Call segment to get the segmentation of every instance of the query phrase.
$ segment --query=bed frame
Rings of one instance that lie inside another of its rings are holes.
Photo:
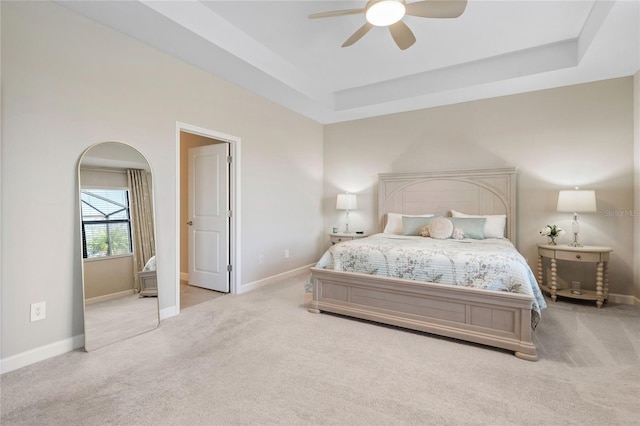
[[[157,275],[155,270],[151,271],[142,271],[138,272],[138,277],[140,288],[139,297],[147,297],[151,296],[156,298],[158,294],[157,279]]]
[[[314,313],[329,312],[435,334],[513,351],[518,358],[537,361],[537,351],[532,341],[531,314],[533,298],[526,295],[477,289],[354,273],[312,268],[313,296],[308,310]],[[451,209],[471,214],[507,214],[506,235],[516,246],[516,168],[493,169],[394,174],[379,174],[378,216],[383,230],[387,213],[422,214],[430,213],[447,216]]]

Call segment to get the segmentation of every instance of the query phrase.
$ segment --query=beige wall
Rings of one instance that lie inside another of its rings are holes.
[[[82,152],[97,141],[122,141],[135,147],[148,159],[153,171],[156,214],[159,302],[162,315],[175,314],[178,273],[176,160],[176,122],[182,122],[239,138],[241,142],[242,229],[241,246],[241,286],[309,264],[319,258],[322,235],[322,159],[323,129],[321,125],[106,27],[78,15],[52,2],[0,2],[2,41],[2,194],[2,246],[12,248],[2,253],[1,355],[4,367],[6,359],[37,349],[44,355],[76,346],[83,333],[81,268],[78,219],[77,164]],[[47,319],[29,323],[29,304],[42,301],[47,302]],[[34,243],[46,244],[44,253],[33,254]],[[43,212],[54,214],[55,224],[42,219]],[[287,247],[292,256],[285,260],[282,252]],[[259,254],[265,254],[265,264],[258,264]]]
[[[377,173],[515,166],[519,167],[518,201],[519,215],[518,219],[519,249],[532,266],[536,266],[536,244],[546,242],[537,231],[546,224],[557,224],[569,230],[571,215],[555,212],[558,190],[576,186],[597,190],[598,213],[581,215],[581,240],[587,244],[612,246],[615,251],[611,261],[611,292],[627,295],[633,294],[633,218],[629,216],[615,216],[615,212],[633,209],[633,82],[631,77],[434,108],[325,126],[324,173],[324,232],[329,233],[332,226],[343,223],[343,215],[335,209],[335,195],[346,190],[358,194],[358,210],[351,213],[351,229],[377,232]],[[591,271],[577,271],[578,277],[587,285],[595,283],[595,273]],[[568,234],[559,242],[570,243]]]
[[[180,274],[188,274],[188,227],[187,222],[189,221],[188,212],[188,186],[189,166],[188,149],[218,143],[224,143],[213,139],[186,132],[181,132],[180,137],[180,230]]]
[[[109,258],[94,260],[84,260],[84,283],[85,299],[89,299],[126,291],[133,291],[134,287],[133,260],[133,256],[120,256],[122,257]]]
[[[87,168],[80,169],[81,188],[83,189],[94,188],[92,189],[101,188],[128,188],[128,184],[127,173],[125,169],[111,169],[107,170]]]

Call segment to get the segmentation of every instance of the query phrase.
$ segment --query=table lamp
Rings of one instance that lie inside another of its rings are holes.
[[[336,207],[337,210],[346,210],[346,228],[345,232],[349,234],[349,211],[357,209],[357,199],[355,194],[346,193],[344,194],[338,194],[337,198]]]
[[[576,186],[575,190],[563,190],[559,191],[557,206],[557,212],[569,212],[573,213],[572,232],[574,235],[574,239],[570,246],[577,247],[583,246],[578,241],[578,234],[580,229],[580,225],[578,221],[578,213],[597,212],[596,204],[595,191],[591,190],[579,190]]]

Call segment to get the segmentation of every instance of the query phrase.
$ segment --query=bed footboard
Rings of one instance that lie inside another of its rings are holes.
[[[477,289],[354,273],[312,268],[313,286],[313,297],[309,307],[310,312],[318,313],[324,311],[425,332],[513,351],[518,358],[533,361],[537,360],[537,351],[532,341],[531,318],[532,297],[526,295]]]

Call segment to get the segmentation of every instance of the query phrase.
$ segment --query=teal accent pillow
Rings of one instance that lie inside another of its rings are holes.
[[[485,239],[485,235],[484,231],[485,225],[487,218],[471,218],[451,217],[447,218],[454,224],[454,229],[460,229],[464,234],[464,238],[477,239]]]
[[[424,226],[428,225],[432,220],[436,218],[435,216],[427,217],[402,216],[403,235],[414,235],[419,236]]]

